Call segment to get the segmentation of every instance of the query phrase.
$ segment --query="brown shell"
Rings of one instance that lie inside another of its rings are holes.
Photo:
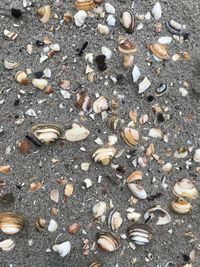
[[[118,237],[117,237],[111,233],[109,232],[100,232],[102,233],[98,233],[97,236],[97,244],[100,249],[105,252],[111,252],[117,250],[119,248],[120,244]],[[100,239],[103,240],[105,240],[105,242],[110,243],[113,247],[113,249],[108,249],[108,246],[107,248],[105,243],[104,245],[101,243],[102,244],[98,243],[98,242]]]
[[[134,146],[138,144],[139,140],[139,132],[136,130],[128,127],[124,127],[126,128],[122,129],[121,134],[121,136],[125,143],[129,145],[130,146]]]
[[[96,262],[92,262],[89,266],[90,267],[101,267],[101,263],[98,261],[94,261]]]
[[[157,58],[162,59],[169,59],[169,57],[167,47],[166,45],[157,43],[152,43],[154,44],[150,44],[149,47],[150,50]]]
[[[118,47],[118,51],[123,54],[132,54],[136,52],[137,50],[136,44],[133,42],[127,39],[123,40],[122,39],[119,43]]]
[[[0,228],[5,234],[12,235],[18,232],[23,228],[25,224],[25,220],[24,219],[21,215],[14,213],[6,212],[8,213],[0,213]],[[13,230],[14,229],[16,230]]]
[[[92,0],[77,0],[75,4],[76,9],[79,10],[83,10],[88,11],[94,8],[95,4],[96,3]]]

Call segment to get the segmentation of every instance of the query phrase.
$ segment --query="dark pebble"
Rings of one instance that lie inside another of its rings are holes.
[[[16,18],[17,18],[21,17],[22,13],[23,12],[19,9],[12,8],[11,11],[12,16]]]

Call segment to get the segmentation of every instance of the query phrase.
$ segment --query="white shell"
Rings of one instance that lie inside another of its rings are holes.
[[[49,68],[45,68],[43,72],[44,72],[44,76],[47,78],[50,78],[51,76],[51,70]]]
[[[145,199],[147,198],[147,194],[143,187],[141,185],[132,183],[130,183],[129,182],[128,187],[133,194],[140,199]]]
[[[104,56],[105,54],[106,59],[109,60],[111,59],[112,55],[112,51],[108,48],[106,46],[102,46],[101,51]]]
[[[41,90],[45,89],[46,86],[47,88],[48,82],[44,79],[33,79],[32,82],[33,86]]]
[[[15,245],[14,241],[11,239],[7,239],[5,240],[0,242],[0,248],[4,251],[9,251],[13,249]]]
[[[93,53],[87,53],[85,56],[85,60],[90,63],[93,64]]]
[[[81,10],[77,12],[74,16],[74,18],[76,26],[80,27],[83,26],[88,15],[87,14],[84,10]]]
[[[162,138],[162,133],[161,129],[157,128],[151,128],[148,135],[151,137],[156,138]]]
[[[60,50],[60,45],[57,43],[52,44],[50,45],[50,49],[56,52],[59,52]]]
[[[10,62],[5,59],[4,62],[4,64],[5,68],[10,70],[15,68],[19,66],[19,63],[17,62]]]
[[[60,92],[63,98],[66,99],[70,99],[71,95],[68,91],[64,90],[60,90]]]
[[[151,10],[152,15],[153,13],[154,19],[159,20],[160,19],[162,15],[162,11],[161,6],[159,2],[157,2],[153,7],[152,12]]]
[[[150,215],[157,211],[161,212],[165,215],[163,216],[158,217],[158,222],[157,220],[156,225],[163,225],[167,224],[171,221],[171,217],[167,211],[163,209],[160,205],[156,205],[156,206],[148,210],[144,215],[144,219],[147,220],[150,216],[150,219],[152,215]]]
[[[115,26],[116,22],[116,20],[113,15],[108,15],[107,19],[106,20],[107,24],[110,26]]]
[[[138,93],[141,94],[143,93],[150,87],[151,83],[146,76],[141,83],[139,85],[139,89]]]
[[[108,104],[107,99],[103,96],[99,97],[93,104],[93,111],[96,113],[101,113],[103,111],[108,109]]]
[[[141,75],[141,73],[137,65],[135,65],[133,69],[132,74],[133,81],[134,83],[137,82]]]
[[[97,31],[98,29],[99,33],[103,35],[107,35],[109,33],[109,29],[106,25],[100,24],[97,25]]]
[[[72,126],[72,128],[68,130],[66,130],[65,135],[66,140],[70,141],[71,142],[75,142],[83,140],[87,138],[90,133],[90,131],[84,127],[76,123],[73,123]]]
[[[169,163],[164,164],[162,167],[162,169],[163,171],[168,173],[172,171],[172,164],[168,162]]]
[[[52,190],[50,193],[50,197],[53,202],[58,203],[59,199],[59,191],[57,190]]]
[[[96,203],[93,207],[93,214],[95,218],[101,217],[105,212],[106,210],[106,203],[104,201],[100,201]]]
[[[51,219],[49,224],[48,229],[49,232],[53,232],[57,230],[58,226],[57,222],[53,219]]]
[[[198,149],[196,149],[194,155],[193,160],[196,162],[200,162],[200,148]]]
[[[115,10],[114,6],[108,3],[105,3],[105,9],[108,14],[115,14]]]
[[[144,19],[148,21],[151,20],[151,13],[149,11],[147,14],[145,14],[144,18],[146,18]]]
[[[136,222],[140,219],[141,215],[140,213],[136,212],[135,213],[135,209],[131,207],[129,207],[126,211],[126,215],[128,220]]]
[[[70,253],[71,247],[71,243],[69,241],[65,241],[67,242],[64,242],[60,244],[56,244],[52,247],[53,251],[58,252],[61,257],[64,257]]]
[[[158,43],[167,45],[171,44],[171,43],[173,39],[171,36],[163,36],[158,39]]]
[[[186,179],[184,178],[176,183],[173,188],[173,192],[176,196],[181,197],[185,197],[190,199],[194,199],[198,196],[198,192],[196,188],[192,182],[188,179]]]

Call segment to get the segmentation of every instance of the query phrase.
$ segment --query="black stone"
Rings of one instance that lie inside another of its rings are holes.
[[[11,15],[16,18],[17,18],[21,17],[22,13],[23,12],[19,9],[12,8],[11,11]]]
[[[14,101],[14,106],[17,107],[19,105],[20,101],[21,100],[17,99]]]
[[[39,40],[36,41],[36,46],[43,46],[44,44],[45,43]]]
[[[39,79],[40,78],[42,77],[44,73],[42,72],[44,71],[39,71],[34,73],[35,77]]]
[[[98,55],[97,57],[96,55],[96,60],[98,68],[100,71],[105,71],[107,68],[107,66],[105,62],[106,58],[105,55]]]
[[[154,100],[154,96],[150,95],[147,97],[147,101],[150,102],[152,102]]]
[[[165,121],[164,117],[162,113],[158,113],[157,118],[158,122],[164,122]]]

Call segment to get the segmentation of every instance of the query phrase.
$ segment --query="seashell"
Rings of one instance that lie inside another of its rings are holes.
[[[51,233],[56,231],[58,227],[58,225],[56,221],[52,219],[51,219],[49,224],[48,227],[48,231],[51,232]]]
[[[93,207],[93,214],[94,218],[98,218],[102,216],[105,212],[107,207],[106,208],[106,203],[104,201],[100,201],[96,203]]]
[[[67,23],[71,22],[73,19],[73,15],[71,13],[67,12],[65,14],[64,12],[63,20]]]
[[[93,111],[96,113],[101,113],[103,111],[108,109],[108,104],[107,99],[103,96],[99,97],[93,104]]]
[[[105,54],[106,59],[109,60],[111,59],[112,55],[112,51],[108,48],[106,46],[102,46],[101,51],[104,56]]]
[[[156,22],[154,25],[154,32],[158,34],[159,33],[162,31],[162,23],[160,22]]]
[[[97,234],[97,244],[100,249],[105,252],[112,252],[118,249],[120,245],[119,239],[114,235],[112,233],[106,232],[102,232]]]
[[[107,119],[107,124],[110,129],[116,130],[119,122],[120,120],[117,116],[113,115]]]
[[[73,193],[74,189],[73,184],[67,184],[65,187],[65,193],[64,191],[65,196],[70,197]]]
[[[163,36],[159,38],[158,39],[158,43],[161,44],[167,45],[171,44],[172,40],[172,37],[170,36]]]
[[[192,208],[192,205],[186,200],[182,198],[178,198],[177,200],[172,201],[171,206],[172,210],[177,213],[180,214],[186,214],[190,212],[191,212]]]
[[[159,2],[157,2],[153,7],[151,12],[154,17],[154,19],[159,20],[160,19],[162,15],[162,11],[161,6]]]
[[[124,28],[127,31],[125,32],[132,33],[134,31],[135,25],[135,18],[132,11],[129,9],[127,9],[123,11],[122,12],[120,16],[119,20],[121,24]]]
[[[186,148],[182,147],[181,147],[175,151],[174,156],[176,158],[180,158],[178,159],[183,158],[187,157],[188,153],[188,150]]]
[[[145,199],[147,198],[147,194],[143,187],[141,185],[132,183],[128,183],[128,187],[132,194],[136,196],[137,198],[141,199]]]
[[[96,261],[92,263],[88,266],[91,267],[102,267],[101,263],[98,261]]]
[[[154,144],[151,143],[147,149],[146,148],[145,155],[149,157],[153,155],[152,154],[156,153],[155,152],[155,148]]]
[[[28,85],[29,83],[26,73],[22,71],[18,71],[15,76],[15,78],[20,84],[24,85]]]
[[[74,223],[70,225],[69,224],[68,231],[70,234],[75,234],[79,231],[80,227],[81,226],[77,223]]]
[[[10,62],[5,59],[4,62],[4,64],[5,68],[10,70],[15,68],[19,66],[20,64],[17,62]]]
[[[85,60],[91,64],[93,64],[93,53],[87,53],[85,56]]]
[[[117,151],[115,148],[116,147],[110,146],[105,146],[100,148],[99,148],[94,151],[92,155],[92,157],[94,161],[102,164],[103,165],[108,165],[112,159],[115,155]]]
[[[156,138],[162,138],[162,133],[161,129],[157,128],[151,128],[148,135],[151,137]]]
[[[0,173],[4,174],[8,174],[10,171],[10,165],[3,165],[5,166],[0,166]]]
[[[180,23],[173,19],[170,20],[165,23],[166,28],[171,34],[180,36],[185,34],[187,33],[183,31],[186,29],[186,26],[181,24],[182,23]]]
[[[152,238],[153,231],[150,225],[144,224],[133,224],[132,226],[128,227],[127,231],[129,239],[132,241],[136,244],[139,245],[144,245],[150,242]]]
[[[135,171],[131,173],[127,178],[127,183],[130,183],[137,180],[142,180],[142,177],[143,175],[141,171]]]
[[[185,179],[185,178],[177,182],[174,186],[172,190],[175,195],[179,197],[185,197],[190,199],[194,199],[197,198],[198,194],[197,190],[193,183],[188,179]]]
[[[157,43],[152,43],[154,44],[149,45],[149,48],[153,55],[155,55],[158,59],[162,59],[166,60],[170,58],[169,57],[167,47],[166,45]]]
[[[8,30],[5,29],[4,31],[4,35],[8,37],[8,38],[13,40],[13,41],[17,38],[18,34],[16,32],[12,32]]]
[[[109,27],[110,26],[115,26],[116,22],[116,20],[114,16],[112,15],[108,15],[107,19],[106,20],[106,21]]]
[[[33,79],[32,82],[33,86],[41,90],[45,90],[45,89],[48,85],[48,81],[47,81],[44,79]]]
[[[49,5],[45,5],[45,6],[39,8],[37,12],[37,16],[38,15],[41,22],[43,23],[47,23],[49,20],[51,16],[51,9]]]
[[[139,85],[139,89],[138,93],[141,94],[145,92],[151,85],[151,83],[147,77],[145,77],[141,83]]]
[[[133,81],[134,83],[137,82],[141,75],[141,73],[137,65],[135,65],[133,69],[132,74]]]
[[[110,213],[109,217],[108,218],[108,226],[110,227],[111,231],[114,231],[119,229],[123,222],[122,216],[121,215],[118,211],[114,210],[113,209]]]
[[[77,0],[75,4],[76,9],[79,10],[83,10],[88,11],[94,8],[95,6],[95,4],[93,0]]]
[[[74,16],[74,18],[76,26],[80,27],[83,26],[88,15],[87,14],[84,10],[81,10],[77,12]]]
[[[163,216],[158,217],[158,222],[157,220],[156,225],[163,225],[167,224],[171,221],[171,217],[167,211],[163,209],[160,205],[155,205],[157,206],[153,207],[146,212],[145,211],[144,218],[146,220],[148,220],[154,217],[154,212],[160,212],[165,215]]]
[[[139,220],[141,216],[141,214],[137,212],[135,212],[135,209],[131,207],[129,207],[126,211],[126,213],[128,220],[133,221],[135,222]]]
[[[30,151],[30,142],[28,140],[24,139],[25,140],[21,140],[18,145],[18,147],[21,153],[25,154],[28,153],[29,149]]]
[[[56,244],[52,247],[53,251],[57,252],[57,254],[58,252],[60,256],[64,258],[66,256],[70,253],[71,247],[71,243],[68,241],[58,244]]]
[[[135,125],[137,123],[137,119],[138,115],[137,116],[137,111],[134,111],[130,110],[129,115],[129,116],[133,123],[134,121]]]
[[[29,55],[31,55],[33,52],[33,45],[31,44],[27,44],[26,50]]]
[[[126,55],[135,54],[133,53],[137,52],[137,49],[136,44],[131,41],[127,39],[123,39],[121,40],[120,41],[118,46],[118,50],[121,54]]]
[[[156,96],[161,96],[165,94],[167,92],[168,88],[167,84],[163,83],[162,84],[161,83],[157,89],[156,87],[156,94],[155,92]]]
[[[150,21],[152,17],[150,12],[149,12],[145,14],[144,18],[145,20]]]
[[[172,170],[172,164],[168,162],[169,163],[167,163],[162,166],[162,170],[167,173],[171,172]]]
[[[145,114],[140,117],[139,121],[141,125],[145,124],[148,120],[149,119],[148,114]]]
[[[40,142],[45,144],[49,144],[55,141],[60,137],[62,132],[58,125],[52,124],[40,124],[32,126],[31,131],[31,132]]]
[[[115,10],[116,11],[114,7],[114,6],[109,3],[105,3],[105,11],[109,14],[115,14]]]
[[[38,231],[44,230],[46,225],[46,223],[45,219],[41,218],[38,218],[36,222],[36,227]]]
[[[83,126],[76,123],[73,123],[71,129],[67,130],[66,129],[65,136],[66,140],[71,142],[75,142],[84,140],[89,136],[90,132],[90,131]]]
[[[11,239],[7,239],[5,240],[0,242],[0,249],[2,249],[4,251],[10,251],[14,248],[15,244],[13,240]]]
[[[111,135],[109,136],[108,137],[108,145],[112,146],[113,145],[117,143],[118,139],[119,138],[115,135]]]
[[[100,24],[97,25],[97,31],[98,29],[99,33],[103,35],[107,35],[109,33],[109,29],[106,25]]]
[[[138,144],[139,140],[139,132],[137,130],[127,127],[125,127],[121,132],[121,136],[125,143],[130,146],[134,146]]]
[[[25,220],[24,219],[21,215],[13,213],[9,213],[10,212],[6,213],[0,213],[0,228],[3,233],[8,235],[12,235],[18,233],[23,228],[25,224]]]
[[[38,182],[36,183],[31,183],[29,187],[29,192],[36,192],[37,191],[42,187],[43,183],[42,182]]]
[[[50,197],[53,202],[58,203],[59,199],[59,191],[57,190],[52,190],[50,193]]]
[[[91,187],[92,186],[92,182],[91,179],[87,178],[85,180],[84,178],[82,189],[87,189]]]
[[[200,148],[198,149],[196,149],[194,155],[193,159],[194,161],[199,163],[200,161]]]

